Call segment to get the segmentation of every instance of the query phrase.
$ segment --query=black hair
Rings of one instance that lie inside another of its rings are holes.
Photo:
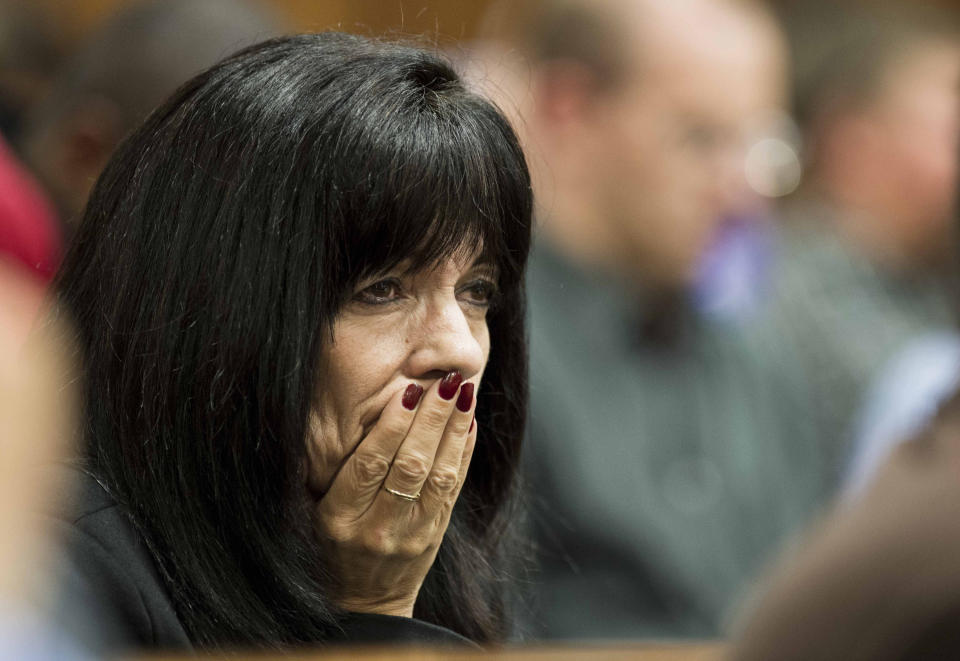
[[[141,530],[191,639],[200,647],[277,647],[324,640],[335,628],[339,613],[329,599],[329,581],[311,523],[305,473],[308,421],[319,384],[317,366],[339,310],[362,277],[405,262],[426,266],[466,245],[479,246],[498,268],[500,297],[487,316],[492,346],[476,409],[480,433],[470,471],[442,545],[417,599],[414,615],[481,642],[502,640],[508,631],[509,571],[518,458],[525,419],[527,387],[523,276],[530,241],[532,205],[529,174],[515,135],[497,108],[465,88],[445,60],[423,49],[337,33],[282,37],[243,50],[186,83],[122,144],[99,179],[57,281],[58,296],[78,327],[84,370],[84,458]]]

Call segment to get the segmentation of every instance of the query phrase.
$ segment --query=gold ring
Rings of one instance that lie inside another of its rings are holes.
[[[383,489],[389,493],[403,499],[412,502],[418,502],[421,496],[419,492],[414,495],[408,494],[394,490],[388,487],[384,486]]]

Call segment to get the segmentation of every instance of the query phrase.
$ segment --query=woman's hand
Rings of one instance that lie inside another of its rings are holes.
[[[473,382],[462,384],[459,372],[451,372],[424,392],[420,386],[413,384],[393,397],[377,422],[339,471],[327,494],[320,501],[316,513],[331,565],[338,579],[335,601],[348,611],[412,616],[415,601],[445,533],[455,501],[464,482],[477,435],[473,417],[475,402]]]

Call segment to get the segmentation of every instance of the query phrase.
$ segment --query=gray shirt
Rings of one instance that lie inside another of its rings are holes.
[[[898,272],[880,267],[849,242],[843,240],[835,229],[834,212],[828,205],[811,197],[799,198],[787,207],[774,261],[772,300],[763,330],[773,337],[779,337],[793,345],[814,393],[818,425],[825,451],[831,453],[830,466],[834,478],[840,478],[848,461],[856,413],[861,409],[868,386],[880,377],[881,369],[912,340],[936,331],[951,331],[954,327],[954,305],[946,277],[916,272]]]
[[[810,402],[788,354],[739,327],[709,326],[681,305],[672,316],[671,331],[665,338],[649,332],[652,310],[617,283],[580,270],[541,244],[533,254],[528,278],[531,339],[531,412],[526,461],[533,526],[542,566],[536,583],[535,632],[549,638],[604,638],[714,636],[720,633],[725,611],[788,534],[806,521],[824,495],[822,460],[810,420]]]

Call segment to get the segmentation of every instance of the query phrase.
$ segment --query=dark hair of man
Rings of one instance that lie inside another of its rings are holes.
[[[530,241],[532,204],[528,170],[514,133],[494,106],[464,88],[454,71],[436,55],[419,49],[334,33],[277,38],[240,52],[185,84],[123,143],[99,179],[59,278],[59,295],[79,329],[85,376],[84,440],[90,469],[116,495],[144,536],[190,636],[199,647],[278,646],[325,639],[335,628],[338,612],[327,596],[334,577],[322,567],[305,487],[307,423],[322,384],[317,367],[339,311],[361,279],[412,259],[411,269],[428,266],[466,246],[478,246],[499,269],[500,298],[488,315],[492,351],[478,397],[479,436],[470,471],[437,558],[419,594],[414,615],[480,641],[497,641],[506,634],[515,478],[526,409],[526,354],[522,276]]]
[[[891,70],[903,56],[916,50],[918,46],[956,43],[959,33],[955,16],[929,4],[884,0],[869,3],[829,0],[809,0],[802,3],[778,2],[777,8],[788,37],[793,65],[793,113],[805,134],[816,134],[820,123],[835,113],[861,109],[872,104]]]
[[[60,72],[49,94],[32,111],[29,128],[30,133],[42,133],[65,121],[76,111],[79,104],[92,98],[104,99],[110,103],[123,135],[139,125],[152,110],[186,80],[236,50],[280,33],[279,21],[262,5],[248,0],[139,0],[124,5],[82,43]]]
[[[587,71],[598,90],[614,89],[628,74],[630,33],[624,26],[623,11],[614,3],[591,0],[501,0],[492,4],[481,27],[484,38],[505,43],[515,48],[533,63],[538,65],[561,62],[578,64]]]

